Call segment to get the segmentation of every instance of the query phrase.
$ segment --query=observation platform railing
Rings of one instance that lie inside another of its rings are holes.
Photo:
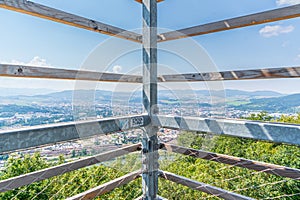
[[[300,145],[300,126],[292,124],[270,123],[244,120],[189,117],[183,117],[147,113],[139,115],[109,118],[105,119],[46,125],[0,132],[0,153],[2,154],[74,140],[103,134],[107,134],[144,127],[150,125],[155,127],[204,132],[233,137],[237,137],[296,145]],[[11,10],[99,33],[105,34],[144,44],[148,42],[143,40],[143,35],[109,25],[35,3],[22,0],[0,0],[0,8]],[[156,43],[188,37],[207,34],[282,20],[300,17],[300,4],[287,7],[201,25],[172,32],[158,34]],[[88,71],[46,68],[18,65],[0,64],[0,77],[76,80],[137,83],[145,85],[145,76],[140,76],[123,74],[103,73]],[[96,155],[27,174],[0,181],[0,192],[5,192],[11,190],[75,170],[113,159],[134,152],[145,150],[142,144],[134,144]],[[300,78],[300,67],[289,67],[232,71],[185,74],[164,75],[155,77],[157,82],[182,82],[242,80],[274,79],[283,78]],[[300,170],[292,168],[209,152],[182,147],[161,142],[158,149],[225,164],[258,171],[296,180],[300,180]],[[164,171],[159,171],[159,177],[225,199],[252,199],[248,197]],[[70,199],[91,199],[137,179],[145,172],[141,169],[69,198]],[[154,4],[154,0],[142,0],[143,4]],[[156,9],[152,9],[150,14],[156,14]],[[78,126],[82,130],[80,136],[77,130]],[[144,199],[144,195],[137,199]],[[150,92],[157,93],[157,90]],[[162,196],[157,199],[164,199]]]

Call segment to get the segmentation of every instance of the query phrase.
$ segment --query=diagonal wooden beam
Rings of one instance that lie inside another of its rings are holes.
[[[244,27],[272,22],[299,17],[300,15],[300,4],[295,5],[286,7],[258,13],[234,18],[206,24],[196,26],[179,30],[177,31],[172,31],[160,34],[159,42],[167,41],[194,36],[202,35],[212,33],[229,30]]]
[[[300,180],[300,170],[283,166],[266,163],[257,161],[250,160],[242,158],[220,154],[210,152],[183,147],[165,143],[160,145],[163,147],[161,148],[167,151],[181,154],[186,155],[193,157],[211,161],[227,164],[238,167],[245,168],[270,174],[276,175],[278,176],[290,178],[296,180]]]
[[[172,182],[180,184],[184,186],[186,186],[194,190],[196,190],[204,192],[208,194],[210,194],[223,199],[230,200],[253,200],[252,198],[248,197],[235,193],[224,190],[220,188],[215,187],[207,184],[195,181],[169,172],[161,171],[160,175],[162,175],[160,177]]]
[[[84,192],[79,194],[72,197],[67,198],[67,200],[90,200],[95,198],[96,197],[111,191],[116,188],[126,184],[140,177],[141,171],[142,170],[140,170],[128,174],[116,179],[99,186]]]
[[[230,71],[218,72],[196,73],[181,74],[163,75],[158,77],[158,81],[161,82],[187,82],[210,81],[216,81],[239,80],[247,80],[266,79],[289,78],[300,78],[300,67],[284,67],[282,68],[257,69],[249,70],[244,70]]]
[[[142,77],[135,75],[118,74],[112,73],[104,73],[93,71],[74,70],[42,67],[38,67],[19,65],[4,64],[0,64],[0,76],[7,77],[30,78],[56,79],[67,80],[81,80],[92,81],[115,82],[138,83],[142,83]]]
[[[56,9],[49,7],[36,3],[28,1],[20,0],[0,0],[0,8],[2,8],[22,13],[42,18],[76,27],[104,34],[118,37],[123,39],[130,40],[136,42],[141,43],[141,35],[139,34],[116,27],[100,22],[82,17],[72,14]]]
[[[50,178],[56,176],[85,167],[93,165],[98,163],[107,161],[139,150],[141,148],[141,144],[135,144],[121,148],[103,153],[93,156],[85,158],[71,162],[60,165],[45,169],[30,173],[19,176],[4,180],[0,181],[0,192],[4,192],[18,188],[36,182]]]

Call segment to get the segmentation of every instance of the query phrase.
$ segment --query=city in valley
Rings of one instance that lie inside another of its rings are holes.
[[[140,92],[130,93],[123,92],[116,93],[105,91],[80,91],[76,96],[70,91],[64,91],[62,92],[52,93],[45,95],[39,95],[27,96],[23,95],[15,96],[5,96],[1,97],[0,108],[0,126],[1,132],[11,129],[17,129],[31,126],[76,121],[105,118],[109,117],[135,115],[143,113]],[[282,115],[297,115],[300,105],[300,101],[295,101],[295,98],[300,99],[300,94],[286,95],[268,91],[262,92],[249,92],[234,90],[223,91],[225,95],[211,96],[205,91],[184,91],[176,92],[181,95],[175,96],[174,92],[164,91],[159,91],[159,109],[162,114],[177,116],[191,116],[205,118],[211,117],[216,118],[234,118],[238,119],[245,118],[253,114],[265,111],[274,118],[278,118]],[[39,151],[48,159],[54,159],[63,154],[69,159],[75,159],[83,156],[94,155],[101,152],[118,148],[123,145],[140,142],[143,134],[143,129],[134,129],[136,130],[125,131],[107,135],[101,135],[86,139],[43,147]],[[179,132],[178,130],[160,129],[158,135],[160,140],[164,142],[175,142]],[[2,155],[0,158],[0,167],[2,167],[8,155]],[[23,153],[32,153],[38,150],[35,149],[22,152]]]

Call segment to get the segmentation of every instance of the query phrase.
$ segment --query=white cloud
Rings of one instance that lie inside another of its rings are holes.
[[[299,4],[300,2],[300,0],[276,0],[276,4],[279,6],[284,5],[292,5]]]
[[[122,69],[122,66],[116,65],[115,65],[112,70],[114,74],[115,73],[120,73]]]
[[[39,56],[35,56],[33,59],[26,63],[26,62],[19,61],[17,60],[13,60],[9,62],[0,62],[3,63],[15,65],[24,65],[29,66],[44,67],[51,67],[51,65],[47,63],[45,59],[40,58]]]
[[[41,58],[37,56],[35,56],[28,64],[28,65],[37,66],[50,66],[50,64],[47,64],[46,60]]]
[[[277,36],[281,34],[284,34],[292,32],[295,29],[294,26],[290,25],[291,26],[284,26],[276,25],[272,26],[268,25],[266,26],[259,31],[260,34],[264,37],[268,37]]]
[[[74,87],[74,82],[72,81],[59,80],[51,79],[44,79],[22,78],[18,79],[9,77],[0,77],[0,84],[2,87],[9,88],[28,88],[49,89],[57,91],[66,90],[72,90]],[[21,65],[27,66],[48,67],[54,67],[49,64],[48,64],[46,60],[39,57],[40,56],[36,56],[33,58],[28,62],[18,61],[20,60],[2,61],[0,63],[2,64],[6,64]]]

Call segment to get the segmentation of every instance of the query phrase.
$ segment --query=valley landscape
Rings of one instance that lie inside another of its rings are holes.
[[[141,91],[132,92],[115,92],[100,90],[95,91],[89,90],[82,90],[74,92],[70,90],[58,92],[51,92],[44,94],[39,94],[42,90],[26,91],[32,95],[24,95],[25,89],[23,89],[21,94],[16,91],[16,95],[8,94],[2,91],[0,101],[0,129],[8,129],[20,127],[71,121],[129,115],[138,114],[143,112]],[[282,114],[289,115],[296,115],[300,110],[300,94],[292,94],[288,95],[270,91],[260,91],[252,92],[237,90],[214,91],[210,92],[205,90],[189,91],[173,91],[161,90],[159,93],[159,104],[160,112],[164,114],[206,117],[243,118],[247,117],[252,113],[258,113],[262,111],[268,112],[271,116],[278,117]]]

